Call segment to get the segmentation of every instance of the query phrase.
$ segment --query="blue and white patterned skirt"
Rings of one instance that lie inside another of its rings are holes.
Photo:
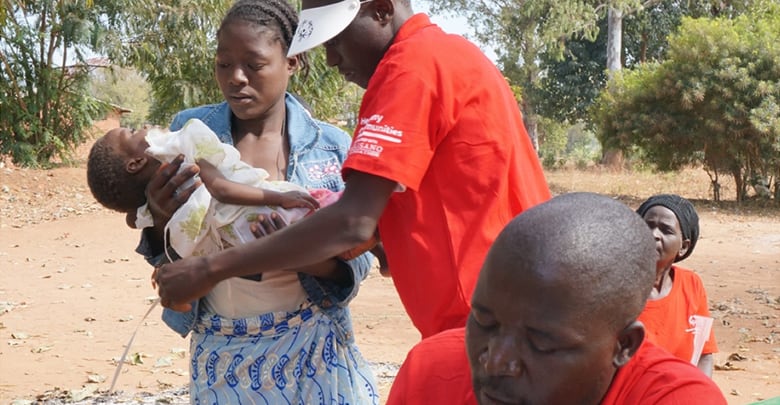
[[[354,344],[345,343],[339,336],[338,325],[311,303],[305,303],[299,311],[270,313],[251,318],[229,319],[213,314],[202,314],[190,340],[191,372],[190,399],[193,404],[356,404],[378,404],[379,398],[372,371]]]

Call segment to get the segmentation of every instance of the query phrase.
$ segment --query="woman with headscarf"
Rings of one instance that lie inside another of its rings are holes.
[[[648,333],[648,339],[678,357],[695,365],[711,378],[713,367],[713,355],[717,350],[705,289],[699,276],[692,271],[681,267],[676,264],[691,255],[699,236],[699,218],[692,203],[685,198],[672,194],[661,194],[649,198],[636,210],[650,228],[656,241],[656,248],[659,255],[656,268],[656,280],[645,308],[639,319],[645,326]]]

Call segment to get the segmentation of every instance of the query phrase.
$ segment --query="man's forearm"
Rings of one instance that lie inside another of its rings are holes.
[[[376,221],[371,219],[355,220],[340,212],[339,202],[333,205],[322,209],[317,214],[263,238],[257,239],[246,244],[225,250],[208,257],[209,277],[216,282],[232,277],[237,277],[276,270],[300,269],[323,262],[366,241],[371,237],[376,226]]]
[[[293,270],[299,273],[304,273],[315,277],[321,279],[329,280],[340,285],[348,285],[352,280],[351,272],[348,267],[350,265],[344,265],[335,258],[331,258],[326,261],[295,269]]]

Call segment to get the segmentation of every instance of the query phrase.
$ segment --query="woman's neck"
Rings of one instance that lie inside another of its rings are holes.
[[[258,137],[274,137],[282,135],[286,119],[284,110],[280,113],[249,120],[241,120],[233,115],[232,130],[234,141],[238,141],[245,136],[250,135]]]
[[[649,299],[652,300],[660,299],[668,296],[671,291],[673,284],[673,279],[672,266],[670,266],[663,270],[660,275],[656,280],[653,288],[650,295]]]
[[[269,174],[269,180],[285,180],[289,158],[290,148],[287,138],[286,129],[286,109],[271,110],[266,116],[256,119],[248,120],[241,120],[234,116],[232,124],[232,134],[234,145],[241,155],[241,160],[254,167],[266,170]]]

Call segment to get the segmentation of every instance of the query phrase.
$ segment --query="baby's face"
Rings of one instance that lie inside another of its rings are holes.
[[[116,128],[107,132],[104,136],[109,144],[117,151],[131,157],[141,156],[144,155],[145,151],[149,146],[145,139],[147,133],[147,129],[135,130],[135,131],[128,128]]]

